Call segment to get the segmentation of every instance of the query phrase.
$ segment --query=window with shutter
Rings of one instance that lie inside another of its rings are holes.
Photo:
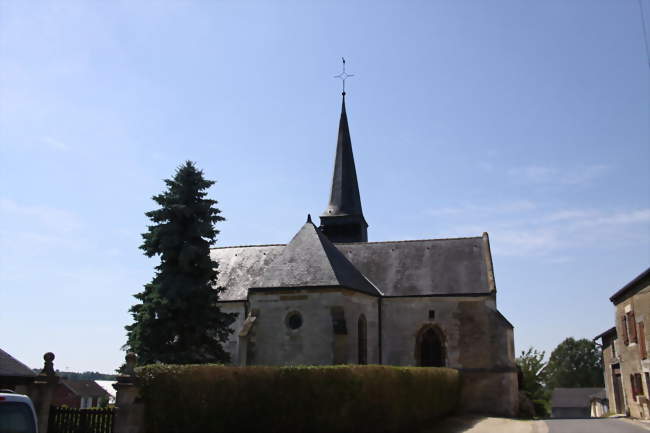
[[[627,318],[624,314],[621,318],[622,325],[621,325],[623,333],[623,341],[624,345],[628,345],[629,344],[629,340],[627,326]]]
[[[636,399],[637,394],[636,383],[635,379],[633,374],[630,374],[630,381],[632,396],[633,399]]]
[[[640,354],[642,359],[647,359],[647,355],[646,342],[645,335],[644,322],[642,321],[638,323],[638,338],[639,342]]]
[[[635,312],[631,311],[628,314],[628,319],[629,337],[630,343],[637,343],[637,338],[636,325],[634,313]]]
[[[643,387],[641,374],[637,373],[636,375],[635,373],[635,379],[637,383],[637,394],[640,395],[644,395],[644,392]]]

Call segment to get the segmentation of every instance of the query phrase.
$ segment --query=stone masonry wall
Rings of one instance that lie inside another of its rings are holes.
[[[446,366],[459,369],[463,378],[463,390],[461,396],[461,411],[478,412],[508,416],[515,416],[518,410],[517,381],[514,352],[513,330],[496,310],[492,296],[478,297],[450,297],[386,298],[382,300],[383,344],[383,363],[391,365],[419,365],[416,350],[417,336],[421,329],[433,325],[443,333],[446,352]]]
[[[650,376],[650,357],[642,358],[642,340],[645,344],[646,351],[650,353],[650,342],[647,337],[648,333],[647,327],[650,327],[650,286],[646,283],[642,289],[632,296],[621,300],[616,306],[616,325],[618,337],[618,350],[621,369],[623,388],[628,409],[632,417],[650,419],[650,412],[648,401],[650,394],[649,382]],[[642,388],[642,392],[636,396],[633,395],[633,389],[632,376],[640,375]],[[636,343],[632,337],[632,326],[634,326],[637,334]],[[639,332],[641,322],[646,329],[644,333]],[[634,316],[634,324],[630,323],[630,311]],[[624,336],[627,332],[628,338],[627,345]],[[627,330],[625,325],[627,322]]]
[[[378,363],[377,298],[351,291],[336,289],[308,289],[249,293],[250,310],[256,318],[247,338],[247,365],[327,365],[341,363],[357,363],[357,322],[361,314],[365,315],[367,323],[367,337],[368,363]],[[346,333],[335,333],[333,323],[333,308],[342,311],[345,322]],[[287,324],[287,318],[290,313],[299,313],[302,319],[302,325],[297,329],[291,329]]]

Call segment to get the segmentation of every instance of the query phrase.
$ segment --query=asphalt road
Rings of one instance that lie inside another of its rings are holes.
[[[552,419],[550,420],[545,420],[550,433],[648,433],[650,430],[622,419]]]

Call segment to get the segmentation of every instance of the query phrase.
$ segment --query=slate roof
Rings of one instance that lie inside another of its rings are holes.
[[[487,233],[482,237],[401,241],[344,243],[333,244],[351,264],[385,296],[424,296],[489,295],[494,289],[494,285],[490,278],[492,270]],[[219,275],[217,284],[225,289],[221,296],[222,301],[246,300],[249,287],[263,287],[264,274],[269,267],[283,252],[285,245],[259,245],[215,248],[211,250],[212,258],[219,263]],[[294,252],[293,257],[298,258]]]
[[[589,407],[593,395],[601,395],[600,393],[604,391],[604,388],[555,388],[552,395],[551,402],[551,406],[554,408],[568,408]]]
[[[342,106],[339,127],[337,145],[331,191],[329,203],[327,209],[323,212],[323,216],[354,215],[363,215],[353,154],[349,129],[345,104],[345,93],[343,93]]]
[[[382,295],[377,289],[329,240],[312,222],[310,216],[307,221],[289,243],[264,271],[259,279],[254,283],[253,288],[265,288],[312,287],[339,286],[376,296]]]
[[[6,352],[0,349],[0,376],[21,377],[32,377],[36,375],[31,369],[21,362],[16,359]]]
[[[72,380],[64,379],[60,382],[72,391],[72,392],[78,396],[87,397],[109,397],[109,393],[93,380]]]

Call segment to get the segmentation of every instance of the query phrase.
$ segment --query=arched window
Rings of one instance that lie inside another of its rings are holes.
[[[367,364],[367,325],[365,315],[361,314],[358,320],[358,364]]]
[[[428,327],[421,332],[418,339],[419,365],[427,367],[445,367],[445,355],[444,346],[440,335],[434,327]]]

